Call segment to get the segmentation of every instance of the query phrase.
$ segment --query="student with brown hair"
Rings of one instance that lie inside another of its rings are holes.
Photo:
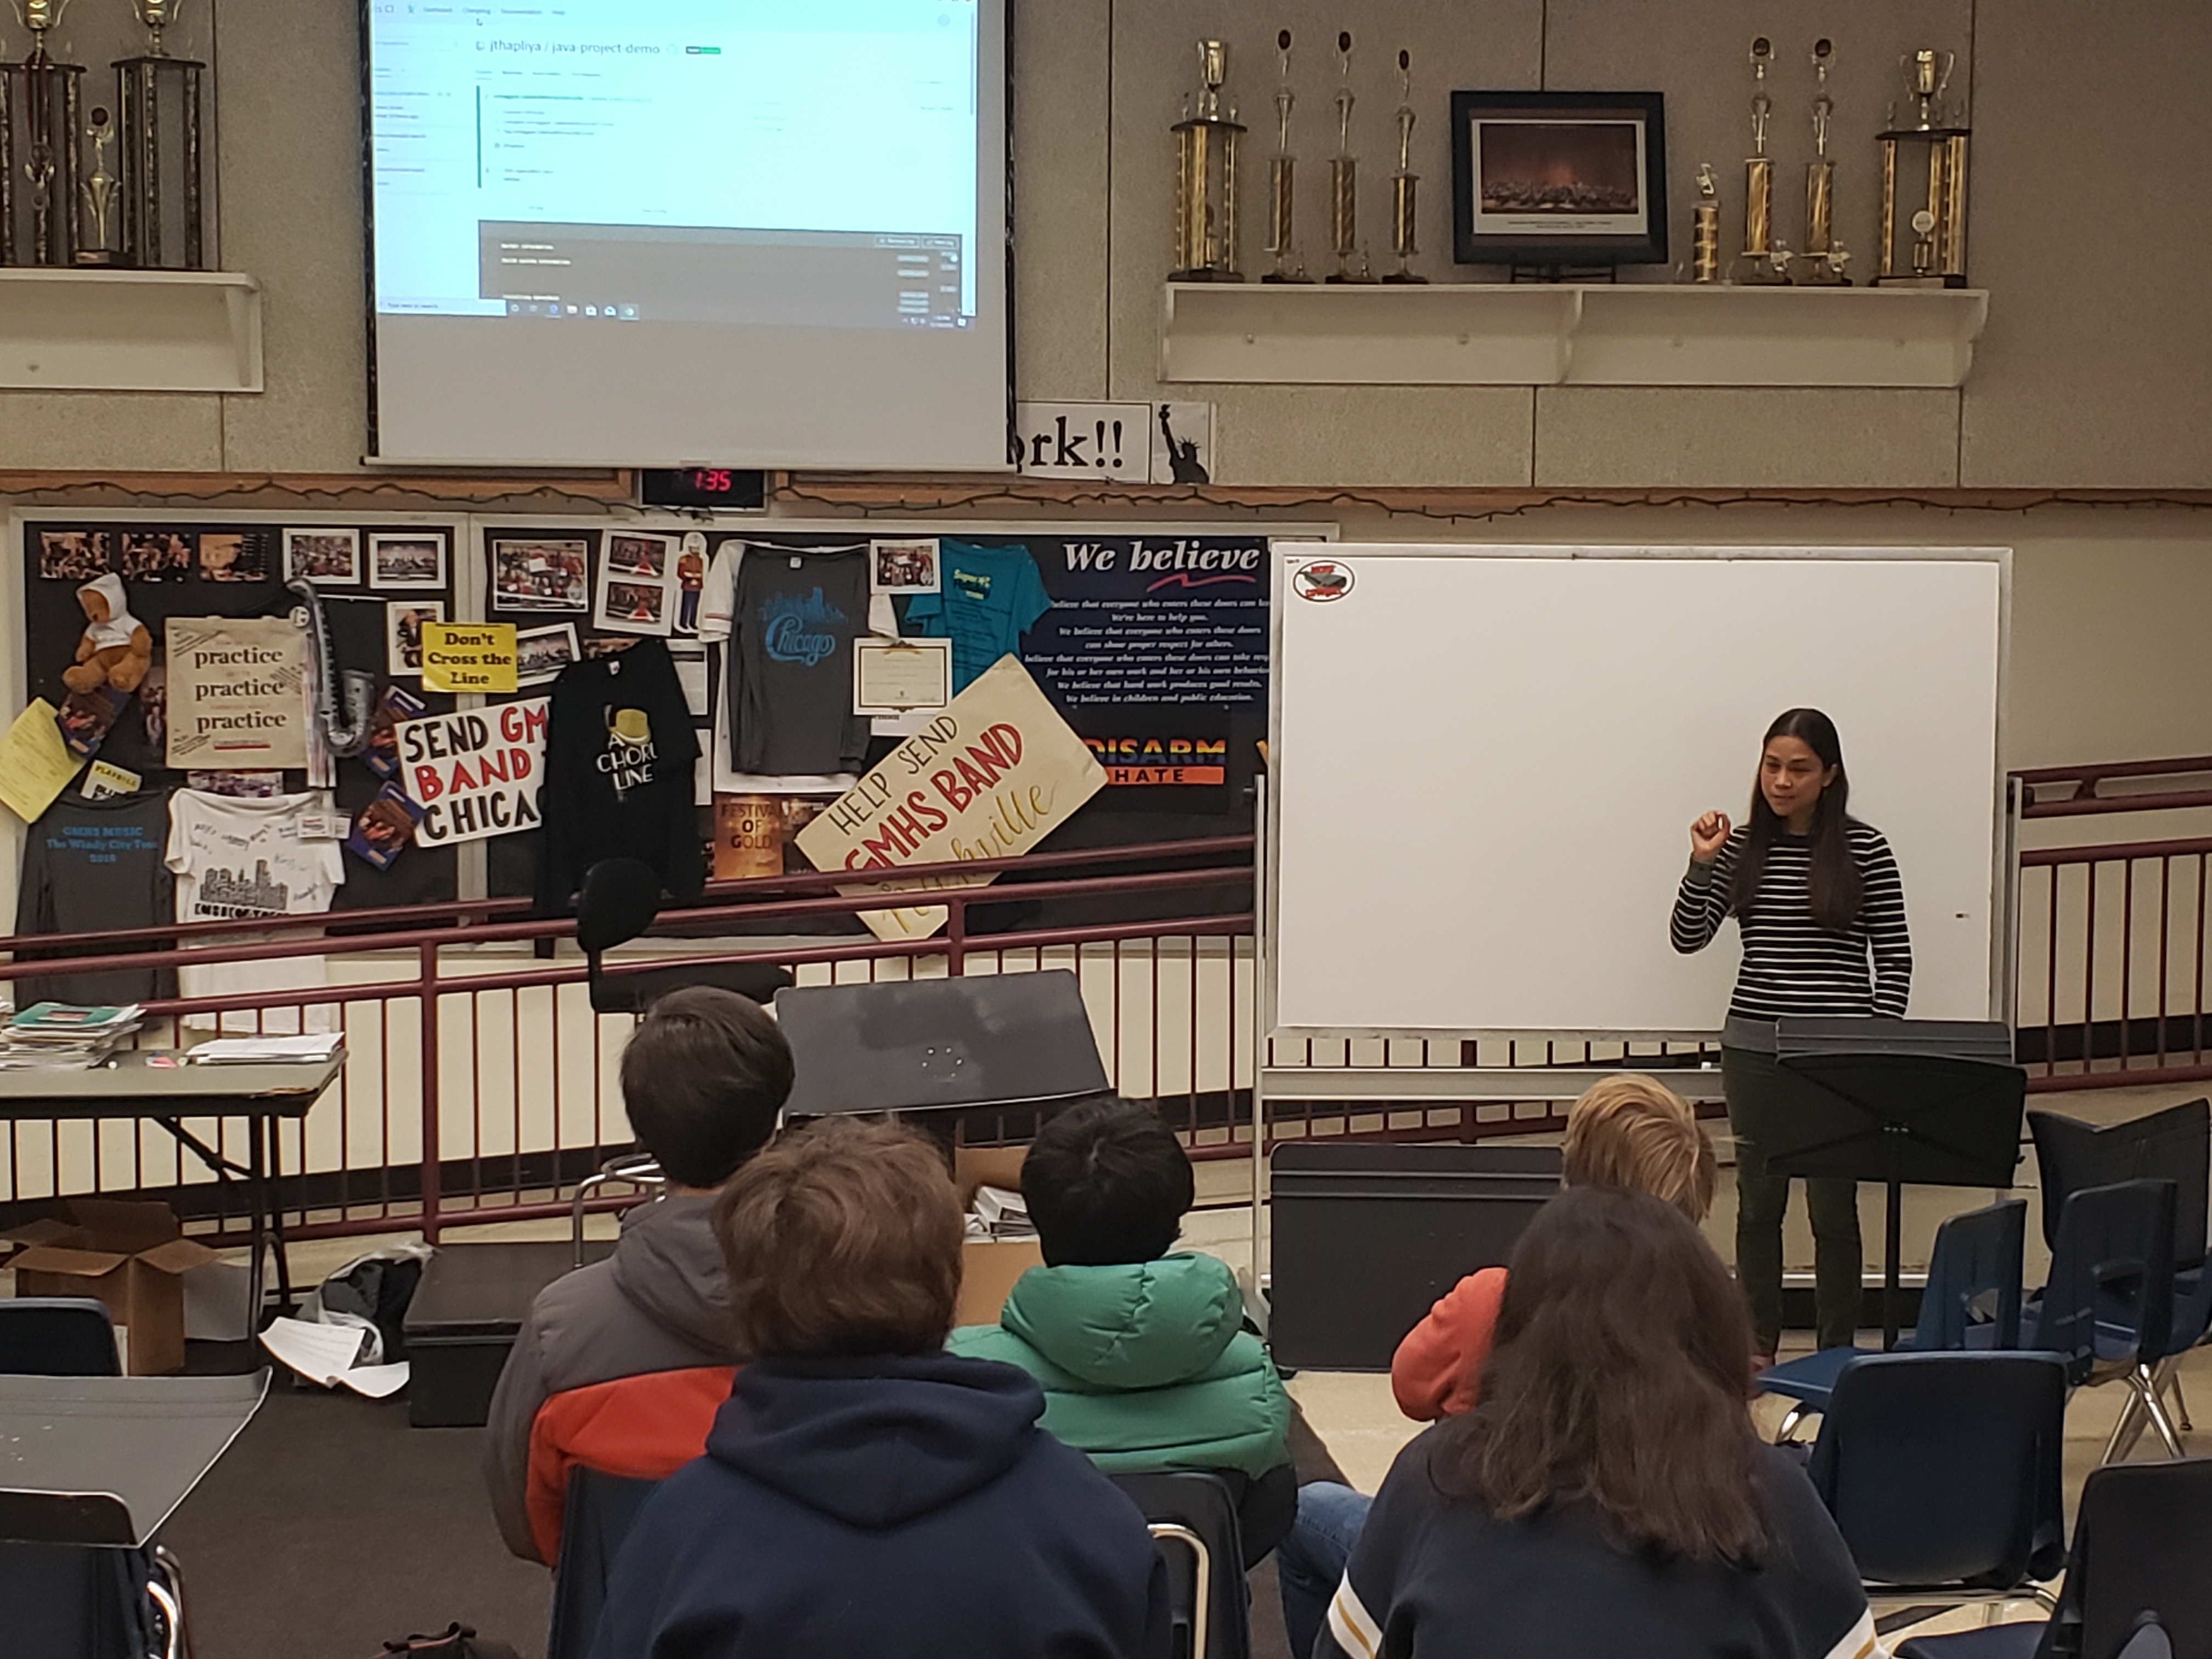
[[[1647,1193],[1678,1208],[1694,1223],[1702,1223],[1713,1202],[1718,1171],[1713,1146],[1688,1103],[1650,1075],[1623,1073],[1603,1079],[1577,1099],[1569,1114],[1562,1152],[1564,1181],[1570,1187],[1601,1186]],[[1505,1287],[1506,1270],[1490,1267],[1463,1278],[1401,1342],[1392,1359],[1393,1395],[1405,1415],[1425,1422],[1463,1413],[1474,1405],[1480,1373]]]
[[[1775,1659],[1867,1659],[1875,1636],[1856,1567],[1812,1486],[1787,1454],[1759,1441],[1749,1421],[1749,1317],[1726,1269],[1681,1212],[1644,1194],[1577,1186],[1544,1207],[1516,1245],[1478,1407],[1425,1431],[1401,1453],[1374,1504],[1314,1650],[1317,1659],[1545,1654],[1551,1659],[1612,1659],[1629,1639],[1641,1659],[1699,1659],[1716,1653],[1759,1654]]]
[[[697,1460],[670,1478],[646,1505],[613,1571],[594,1659],[747,1659],[751,1655],[859,1654],[891,1659],[950,1654],[1109,1659],[1166,1654],[1170,1639],[1167,1577],[1139,1510],[1082,1456],[1039,1429],[1044,1399],[1036,1382],[1014,1367],[945,1354],[960,1280],[964,1224],[942,1156],[925,1140],[896,1127],[834,1117],[782,1138],[730,1180],[715,1207],[736,1345],[748,1357]]]
[[[727,1395],[736,1355],[727,1327],[721,1255],[708,1220],[717,1188],[769,1139],[793,1079],[793,1058],[776,1022],[756,1003],[727,989],[693,985],[662,994],[630,1037],[619,1066],[624,1105],[641,1148],[653,1155],[671,1185],[665,1197],[627,1211],[613,1255],[562,1276],[539,1294],[506,1361],[491,1403],[486,1437],[486,1479],[495,1515],[509,1549],[525,1559],[555,1563],[569,1473],[579,1465],[629,1478],[659,1479],[698,1455],[714,1412]]]
[[[1600,1080],[1577,1100],[1569,1114],[1563,1149],[1564,1179],[1570,1187],[1611,1188],[1649,1193],[1700,1223],[1711,1207],[1717,1176],[1715,1151],[1687,1102],[1649,1076],[1625,1073]],[[1506,1269],[1492,1267],[1462,1278],[1401,1343],[1392,1359],[1393,1395],[1406,1415],[1425,1422],[1458,1415],[1473,1408],[1507,1283]],[[1286,1625],[1295,1652],[1307,1652],[1368,1514],[1371,1498],[1339,1482],[1319,1481],[1300,1488],[1295,1525],[1277,1549],[1278,1573]]]

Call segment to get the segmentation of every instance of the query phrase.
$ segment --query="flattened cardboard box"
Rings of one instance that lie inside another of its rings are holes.
[[[183,1275],[192,1268],[219,1259],[217,1252],[181,1236],[178,1219],[166,1204],[78,1198],[64,1204],[66,1219],[42,1218],[0,1236],[17,1248],[4,1263],[15,1270],[17,1296],[93,1297],[105,1304],[116,1324],[131,1376],[167,1375],[181,1370],[185,1360]]]
[[[1036,1238],[1000,1240],[969,1240],[964,1243],[962,1282],[956,1310],[957,1325],[994,1324],[1014,1284],[1028,1268],[1043,1265],[1040,1244]],[[964,1212],[980,1186],[987,1184],[1018,1192],[1025,1146],[960,1147],[954,1153],[954,1173]]]

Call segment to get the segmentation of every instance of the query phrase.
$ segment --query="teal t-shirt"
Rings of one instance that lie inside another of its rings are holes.
[[[988,549],[944,538],[939,544],[941,592],[915,596],[908,604],[902,623],[908,635],[951,639],[953,690],[961,691],[1004,655],[1018,653],[1022,636],[1052,607],[1031,554],[1021,544]]]

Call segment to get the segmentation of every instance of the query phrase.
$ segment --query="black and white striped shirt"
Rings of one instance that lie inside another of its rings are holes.
[[[1902,884],[1893,852],[1878,830],[1847,819],[1847,843],[1863,878],[1863,899],[1858,918],[1844,932],[1825,929],[1814,920],[1810,907],[1810,839],[1784,833],[1770,846],[1754,902],[1739,921],[1744,953],[1729,1012],[1760,1020],[1795,1016],[1905,1016],[1910,991],[1911,954]],[[1748,830],[1735,829],[1709,866],[1692,862],[1683,878],[1673,912],[1669,937],[1677,951],[1694,953],[1712,941],[1728,915],[1733,871],[1748,841]]]

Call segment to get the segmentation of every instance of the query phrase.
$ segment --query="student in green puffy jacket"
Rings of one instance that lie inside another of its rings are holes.
[[[951,1353],[1014,1364],[1036,1378],[1047,1397],[1042,1426],[1110,1474],[1197,1468],[1222,1474],[1238,1501],[1247,1565],[1261,1559],[1289,1528],[1297,1500],[1287,1442],[1291,1402],[1261,1340],[1244,1326],[1243,1298],[1232,1272],[1215,1256],[1170,1252],[1195,1193],[1188,1159],[1175,1136],[1149,1109],[1114,1098],[1069,1108],[1043,1127],[1023,1163],[1022,1190],[1046,1265],[1028,1270],[1012,1289],[997,1324],[959,1328],[946,1345]]]

